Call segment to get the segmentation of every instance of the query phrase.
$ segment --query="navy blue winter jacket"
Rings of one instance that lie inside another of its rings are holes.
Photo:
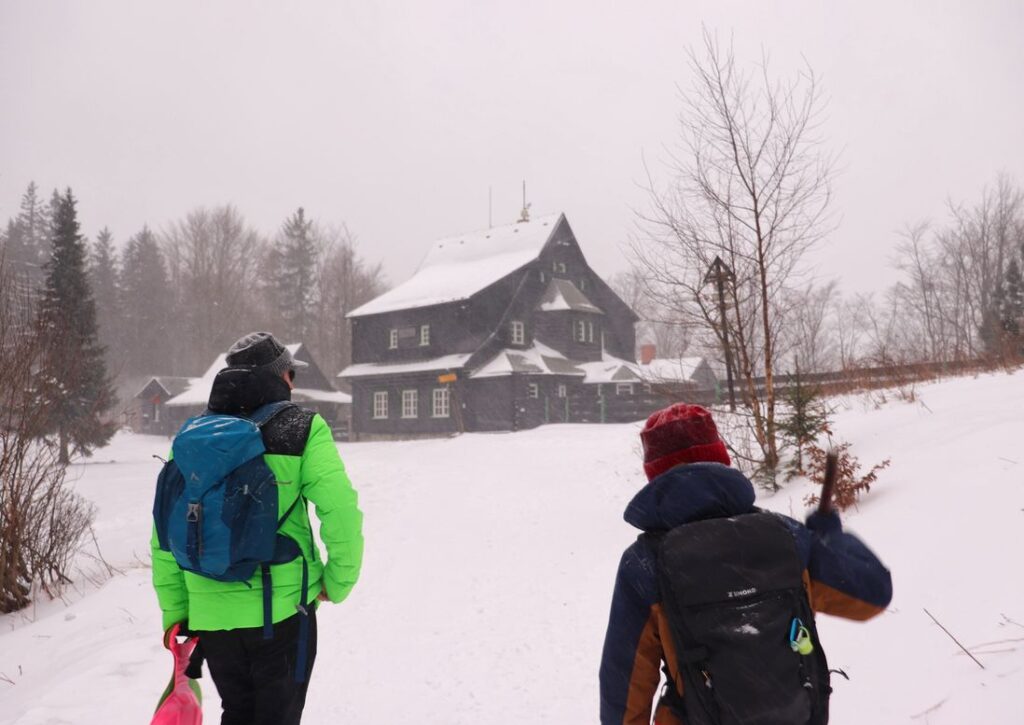
[[[674,647],[660,602],[655,565],[655,554],[642,537],[626,549],[619,564],[600,669],[600,718],[602,725],[649,725],[663,659],[667,663],[678,692],[682,695],[682,682],[671,654]],[[867,620],[884,610],[892,596],[891,574],[859,539],[843,531],[837,514],[822,516],[815,513],[808,517],[806,526],[787,517],[781,517],[790,528],[805,569],[804,580],[813,610],[856,620]],[[716,463],[695,463],[676,467],[658,476],[640,490],[626,508],[624,520],[645,532],[663,532],[685,523],[753,512],[755,496],[752,484],[739,470]],[[656,713],[656,725],[676,725],[680,722],[665,706],[659,706]]]

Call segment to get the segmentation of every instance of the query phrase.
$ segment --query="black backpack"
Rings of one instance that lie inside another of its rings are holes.
[[[657,570],[663,608],[672,633],[684,688],[681,699],[670,680],[663,700],[688,725],[823,725],[828,722],[829,672],[803,582],[803,566],[788,526],[775,514],[758,512],[733,517],[711,519],[681,525],[665,534],[645,534],[657,554]]]

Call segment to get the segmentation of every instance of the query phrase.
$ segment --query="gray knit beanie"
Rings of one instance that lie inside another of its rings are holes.
[[[276,375],[283,375],[287,370],[309,366],[306,362],[295,359],[284,345],[280,343],[268,332],[252,332],[238,339],[229,349],[226,359],[228,365],[233,366],[243,365],[256,367],[270,372]]]

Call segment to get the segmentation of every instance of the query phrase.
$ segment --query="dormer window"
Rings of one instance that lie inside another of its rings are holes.
[[[553,261],[552,264],[552,272],[557,273],[565,274],[567,270],[565,262]]]
[[[389,340],[389,349],[397,349],[398,347],[399,334],[398,329],[390,329]]]
[[[425,325],[420,325],[420,333],[419,342],[420,346],[428,346],[430,343],[430,325],[429,324]]]
[[[511,344],[516,345],[521,345],[525,344],[525,326],[523,322],[518,320],[511,321]]]

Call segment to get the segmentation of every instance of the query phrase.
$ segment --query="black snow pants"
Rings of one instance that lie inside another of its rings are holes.
[[[302,684],[295,681],[295,666],[298,652],[299,622],[301,615],[297,614],[274,625],[272,640],[263,639],[263,627],[219,631],[201,631],[197,633],[210,673],[221,699],[223,711],[220,725],[298,725],[302,715],[309,677],[315,660],[317,637],[315,604],[308,606],[309,625],[307,659],[307,676]]]

